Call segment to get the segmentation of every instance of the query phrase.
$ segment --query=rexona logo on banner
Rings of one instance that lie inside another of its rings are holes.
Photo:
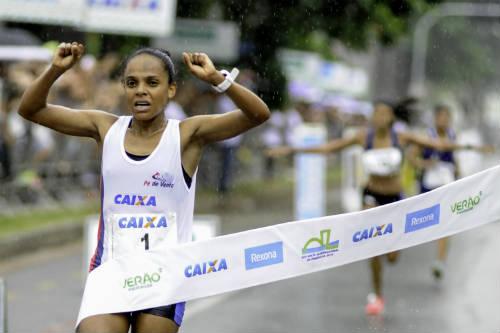
[[[187,278],[190,278],[195,276],[202,275],[224,271],[228,269],[227,263],[225,258],[205,262],[187,266],[185,269],[184,273]]]
[[[131,291],[146,288],[150,288],[161,280],[161,268],[156,272],[146,272],[142,275],[138,275],[126,278],[124,280],[123,288]]]
[[[458,201],[451,205],[451,209],[452,213],[456,214],[460,214],[468,212],[473,210],[476,206],[480,204],[481,199],[482,195],[482,191],[480,191],[477,195],[473,196],[469,196],[469,197],[462,200]]]
[[[245,266],[247,270],[283,263],[283,242],[279,241],[281,242],[272,243],[250,248],[245,249]]]
[[[393,231],[393,227],[392,223],[388,223],[390,224],[385,224],[378,226],[374,226],[368,229],[361,230],[354,233],[352,240],[356,243],[365,240],[377,237],[378,236],[383,236],[387,234],[391,234]]]
[[[405,233],[409,233],[433,226],[439,224],[440,220],[440,203],[431,207],[410,213],[406,215]]]
[[[309,239],[305,244],[302,250],[302,259],[308,261],[316,260],[331,256],[339,250],[339,240],[331,241],[331,229],[320,230],[320,236]]]

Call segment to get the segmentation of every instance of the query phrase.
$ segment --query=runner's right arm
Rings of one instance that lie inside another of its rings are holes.
[[[26,119],[62,133],[76,136],[91,137],[101,142],[105,134],[105,130],[115,121],[116,116],[102,111],[90,110],[76,110],[62,106],[47,104],[47,98],[50,89],[54,83],[64,72],[72,67],[80,58],[84,51],[83,44],[71,43],[61,43],[58,47],[55,53],[51,64],[49,68],[33,82],[23,95],[21,101],[18,111],[20,115]]]
[[[337,139],[328,141],[327,143],[311,147],[303,148],[296,148],[287,146],[274,148],[267,150],[267,155],[273,157],[278,157],[298,153],[312,153],[325,154],[334,153],[342,150],[348,147],[355,145],[362,145],[365,141],[366,135],[362,130],[355,135],[351,137]]]

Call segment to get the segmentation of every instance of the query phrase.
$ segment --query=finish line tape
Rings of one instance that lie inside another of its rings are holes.
[[[89,274],[77,322],[92,315],[136,311],[219,294],[320,271],[421,244],[500,220],[500,185],[500,165],[447,185],[430,192],[390,204],[363,211],[285,223],[218,237],[209,240],[183,244],[162,252],[149,251],[135,255],[113,259],[101,265]]]

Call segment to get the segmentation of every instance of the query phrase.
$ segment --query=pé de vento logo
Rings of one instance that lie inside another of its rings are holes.
[[[156,173],[152,175],[150,180],[145,180],[143,185],[147,187],[151,186],[152,187],[170,188],[174,188],[174,176],[166,172],[162,174],[160,172],[156,172]]]

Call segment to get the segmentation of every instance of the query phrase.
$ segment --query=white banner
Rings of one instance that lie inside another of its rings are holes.
[[[167,36],[173,31],[176,14],[176,0],[0,0],[0,20],[28,22],[33,23],[59,24],[68,25],[90,31],[128,34],[150,36]]]
[[[42,23],[59,24],[76,25],[80,24],[82,12],[85,5],[86,0],[4,0],[0,0],[0,20],[7,20],[34,23]]]
[[[500,177],[500,167],[497,166],[427,193],[398,202],[359,212],[286,223],[219,237],[209,240],[179,245],[161,253],[145,252],[108,261],[93,271],[88,278],[77,323],[84,318],[98,314],[126,312],[166,305],[264,284],[331,268],[420,244],[500,220],[500,187],[497,182]]]
[[[90,31],[102,32],[123,33],[139,35],[164,36],[169,34],[173,31],[176,14],[176,0],[88,0],[87,6],[83,21],[83,29]]]

